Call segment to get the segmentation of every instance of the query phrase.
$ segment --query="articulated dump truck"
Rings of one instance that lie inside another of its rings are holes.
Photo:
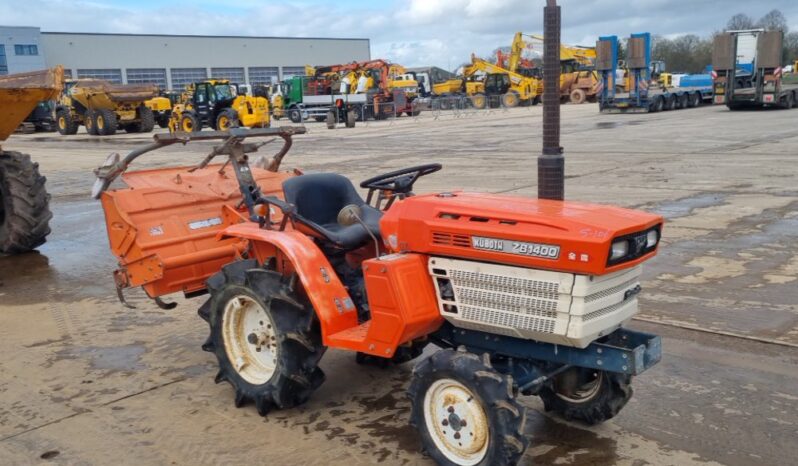
[[[49,196],[45,189],[45,178],[39,173],[38,164],[32,162],[29,155],[11,151],[5,151],[0,145],[0,253],[7,254],[26,252],[43,244],[50,231],[49,224],[52,215],[49,209]],[[57,97],[63,85],[63,69],[58,67],[48,70],[4,76],[0,77],[0,143],[6,140],[37,105],[41,101],[53,100]]]
[[[160,90],[154,85],[122,85],[96,79],[81,79],[67,83],[66,88],[60,98],[56,111],[58,131],[65,135],[75,134],[82,124],[90,135],[114,135],[119,128],[131,133],[148,133],[153,130],[155,123],[155,115],[150,106],[150,101],[158,96]]]

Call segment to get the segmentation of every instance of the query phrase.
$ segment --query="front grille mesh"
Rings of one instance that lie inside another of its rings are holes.
[[[546,281],[534,280],[476,272],[457,270],[452,270],[451,275],[454,286],[459,286],[504,293],[533,296],[537,298],[557,300],[559,292],[559,283]]]

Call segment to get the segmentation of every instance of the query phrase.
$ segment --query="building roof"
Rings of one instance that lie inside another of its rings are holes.
[[[213,38],[236,39],[268,39],[291,40],[341,40],[364,41],[368,41],[371,39],[365,38],[324,37],[295,37],[273,36],[254,36],[232,35],[201,35],[179,34],[147,34],[125,33],[109,33],[87,32],[41,31],[41,34],[52,35],[79,35],[102,36],[118,36],[141,37],[187,38]]]

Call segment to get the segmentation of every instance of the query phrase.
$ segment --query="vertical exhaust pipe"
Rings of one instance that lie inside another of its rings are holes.
[[[542,199],[559,200],[564,200],[564,164],[563,149],[560,145],[560,40],[561,21],[560,9],[555,0],[548,0],[544,10],[544,58],[543,68],[544,76],[543,111],[543,146],[542,153],[538,159],[538,197]]]

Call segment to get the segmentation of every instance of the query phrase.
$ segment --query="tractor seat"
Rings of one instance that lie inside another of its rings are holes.
[[[283,184],[285,200],[295,206],[295,220],[309,227],[338,248],[352,250],[365,245],[371,238],[369,231],[376,237],[380,239],[379,222],[382,216],[382,212],[366,204],[359,195],[350,180],[340,174],[326,173],[303,175],[287,179]],[[368,231],[359,223],[343,226],[336,221],[341,208],[354,203],[362,209],[361,221],[368,227]]]

